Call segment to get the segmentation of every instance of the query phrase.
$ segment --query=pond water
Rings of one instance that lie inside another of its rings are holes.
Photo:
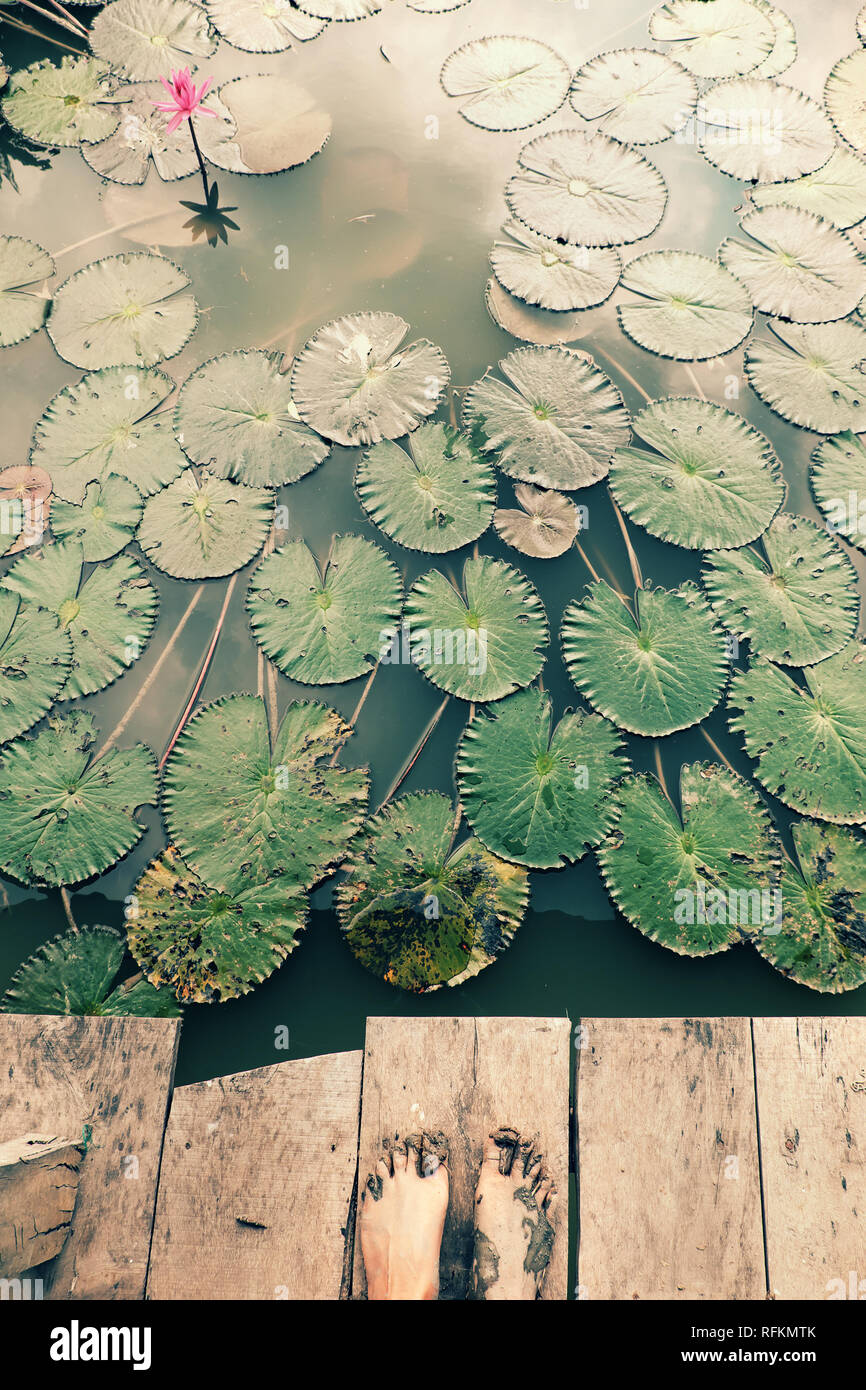
[[[206,70],[218,78],[273,69],[301,82],[333,116],[332,140],[308,166],[272,178],[218,175],[222,203],[237,207],[228,245],[190,244],[177,198],[198,198],[196,180],[162,186],[153,171],[140,190],[104,186],[73,150],[53,155],[47,170],[11,161],[17,189],[4,179],[0,228],[42,243],[57,259],[58,281],[98,256],[141,246],[165,251],[187,270],[204,313],[190,344],[164,368],[179,382],[200,362],[227,348],[268,345],[295,352],[315,329],[337,315],[363,309],[390,309],[446,351],[455,385],[465,388],[517,344],[490,320],[484,302],[488,250],[504,218],[503,188],[520,148],[535,133],[569,124],[568,108],[529,133],[492,134],[467,124],[437,82],[443,58],[466,39],[492,33],[528,34],[549,40],[573,68],[601,49],[646,44],[648,8],[639,0],[577,5],[565,0],[477,0],[447,16],[426,16],[387,0],[384,14],[364,22],[331,26],[321,38],[290,54],[256,58],[223,45]],[[567,871],[532,874],[532,906],[512,945],[496,964],[460,988],[418,999],[391,988],[361,968],[340,940],[328,884],[314,892],[312,921],[297,951],[271,978],[239,1002],[186,1009],[176,1080],[183,1083],[299,1056],[363,1046],[365,1017],[376,1014],[637,1015],[859,1013],[866,1011],[866,989],[824,997],[786,980],[746,946],[706,959],[686,960],[648,941],[614,910],[591,854]],[[616,324],[619,291],[605,306],[587,313],[579,345],[597,353],[635,410],[643,403],[629,375],[652,396],[695,393],[695,377],[708,398],[724,404],[726,379],[734,374],[742,386],[738,408],[773,441],[788,480],[787,509],[817,518],[807,484],[808,459],[817,437],[782,422],[746,387],[740,354],[692,368],[659,360],[627,341]],[[395,666],[379,671],[343,761],[371,766],[371,804],[378,805],[442,697],[415,668]],[[658,231],[638,249],[687,247],[711,255],[737,224],[738,184],[713,169],[688,145],[670,141],[649,151],[671,189],[668,210]],[[290,511],[290,533],[321,553],[335,530],[358,532],[386,547],[409,585],[430,560],[392,544],[366,519],[353,493],[354,451],[336,447],[322,467],[281,494]],[[210,580],[152,691],[126,731],[161,753],[188,698],[225,595],[226,580]],[[3,355],[3,463],[24,462],[33,426],[52,394],[80,375],[57,358],[44,332]],[[784,5],[797,26],[801,56],[783,79],[818,97],[831,64],[853,47],[855,2],[790,0]],[[66,925],[58,894],[34,893],[8,882],[0,922],[0,992],[19,961]],[[105,693],[86,701],[104,734],[115,727],[153,667],[196,587],[151,572],[162,602],[157,633],[135,667]],[[77,921],[123,924],[123,899],[165,840],[157,811],[149,808],[146,836],[117,868],[71,896]],[[256,653],[243,608],[248,571],[240,575],[202,698],[256,688]],[[519,564],[541,593],[554,629],[568,600],[581,595],[589,574],[576,550],[548,562],[516,556],[488,532],[480,548]],[[594,567],[626,590],[633,588],[627,552],[602,484],[579,495],[590,516],[583,547]],[[453,699],[401,789],[452,789],[452,763],[467,706]],[[635,768],[654,769],[657,746],[671,788],[681,762],[713,755],[700,730],[662,740],[627,739]],[[700,555],[661,544],[632,526],[644,577],[663,584],[697,577]],[[577,700],[554,636],[543,675],[557,717]],[[727,728],[723,703],[704,726],[736,768],[748,776],[752,766]],[[10,68],[58,52],[3,27],[2,45]],[[315,693],[349,716],[363,688],[363,679]],[[279,708],[311,691],[279,677]],[[446,574],[458,575],[466,554],[457,551],[440,562]],[[275,1052],[276,1029],[289,1029],[289,1050]],[[779,802],[771,804],[783,834],[791,816]],[[276,268],[280,247],[288,248],[289,269]]]

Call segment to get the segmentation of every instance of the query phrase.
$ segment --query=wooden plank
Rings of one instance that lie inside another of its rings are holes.
[[[757,1299],[766,1296],[751,1041],[749,1019],[615,1019],[583,1018],[576,1079],[576,1145],[580,1210],[578,1275],[580,1296],[590,1299]]]
[[[69,1233],[78,1185],[82,1148],[69,1140],[52,1135],[30,1133],[0,1144],[0,1277],[16,1276],[55,1257],[62,1247]]]
[[[339,1299],[341,1292],[345,1243],[356,1174],[362,1055],[360,1051],[295,1060],[176,1089],[166,1133],[148,1285],[149,1299]]]
[[[866,1298],[866,1019],[846,1017],[754,1018],[754,1037],[770,1289],[783,1299]]]
[[[569,1066],[570,1024],[566,1018],[367,1018],[359,1161],[359,1185],[373,1168],[384,1138],[425,1130],[443,1130],[449,1144],[450,1197],[440,1259],[440,1298],[447,1301],[467,1298],[473,1247],[474,1197],[484,1140],[496,1128],[509,1125],[524,1134],[536,1134],[558,1187],[557,1237],[542,1296],[549,1301],[567,1298],[567,1237]],[[365,1297],[365,1281],[359,1239],[355,1241],[353,1297]]]
[[[164,1125],[179,1036],[180,1020],[0,1014],[0,1073],[6,1078],[0,1095],[0,1138],[10,1138],[25,1131],[50,1131],[87,1139],[87,1155],[82,1166],[73,1229],[51,1270],[49,1296],[60,1299],[139,1299],[143,1297]]]

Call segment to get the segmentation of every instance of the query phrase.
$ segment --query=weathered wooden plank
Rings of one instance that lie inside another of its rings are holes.
[[[770,1289],[782,1299],[866,1298],[866,1019],[849,1017],[754,1018],[754,1037]]]
[[[179,1020],[171,1019],[42,1016],[0,1014],[0,1071],[5,1079],[0,1094],[0,1137],[9,1138],[26,1131],[51,1131],[85,1139],[88,1152],[82,1166],[72,1232],[53,1264],[48,1295],[57,1299],[138,1299],[143,1298],[164,1124],[179,1038]]]
[[[367,1018],[359,1161],[359,1185],[373,1168],[384,1139],[421,1130],[443,1131],[449,1143],[450,1197],[440,1259],[440,1299],[465,1299],[468,1295],[473,1246],[474,1198],[483,1145],[489,1133],[501,1126],[510,1126],[525,1134],[536,1134],[558,1187],[557,1237],[541,1297],[557,1301],[567,1297],[567,1232],[569,1070],[570,1023],[564,1018]],[[355,1241],[353,1297],[365,1297],[365,1283],[359,1239]]]
[[[57,1256],[68,1235],[78,1186],[82,1147],[69,1140],[48,1134],[29,1133],[0,1143],[0,1277],[16,1276]]]
[[[757,1299],[766,1296],[751,1041],[749,1019],[617,1019],[583,1018],[576,1077],[576,1144],[580,1212],[578,1274],[580,1296],[590,1299]]]
[[[166,1132],[148,1284],[149,1299],[335,1299],[340,1298],[346,1235],[356,1172],[362,1055],[360,1051],[295,1060],[176,1089]]]

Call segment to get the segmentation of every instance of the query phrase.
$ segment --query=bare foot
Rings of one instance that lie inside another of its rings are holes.
[[[533,1140],[523,1140],[514,1129],[502,1128],[491,1135],[486,1145],[476,1193],[475,1247],[472,1273],[473,1295],[476,1299],[525,1301],[537,1299],[548,1266],[553,1245],[556,1189],[540,1155],[535,1150]]]
[[[440,1248],[449,1192],[446,1152],[442,1135],[415,1135],[385,1146],[375,1172],[368,1177],[362,1196],[360,1231],[369,1300],[433,1300],[438,1297]]]

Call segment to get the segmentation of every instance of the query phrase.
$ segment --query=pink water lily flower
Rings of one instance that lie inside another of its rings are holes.
[[[168,102],[152,102],[158,110],[172,114],[167,126],[167,133],[173,133],[184,120],[191,120],[193,113],[214,117],[217,113],[201,104],[212,83],[213,78],[207,78],[197,91],[191,76],[189,67],[182,70],[172,72],[170,84],[163,76],[160,80],[171,98]]]

